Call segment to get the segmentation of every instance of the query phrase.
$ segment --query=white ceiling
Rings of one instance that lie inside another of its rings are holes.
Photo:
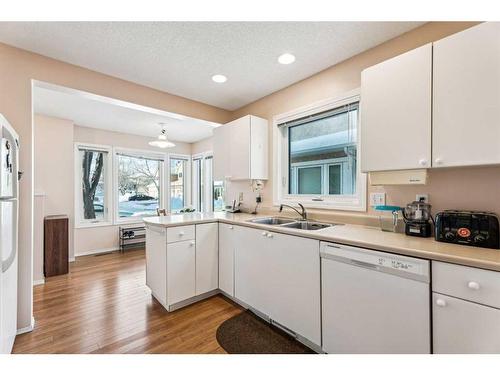
[[[307,77],[337,63],[419,26],[424,22],[0,22],[0,41],[11,45],[117,77],[229,110],[234,110]],[[279,65],[276,57],[285,52],[292,52],[296,57],[296,63],[289,65]],[[224,84],[216,84],[210,78],[215,74],[225,74],[229,80]]]
[[[159,122],[164,122],[169,139],[175,141],[193,143],[208,137],[212,136],[213,130],[218,124],[158,110],[75,90],[44,84],[37,84],[34,90],[34,113],[72,120],[76,125],[150,137],[157,137],[161,129]]]

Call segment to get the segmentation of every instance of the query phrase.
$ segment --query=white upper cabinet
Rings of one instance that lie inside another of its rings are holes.
[[[431,166],[431,127],[432,45],[428,44],[366,69],[361,74],[361,168],[363,172],[376,171],[427,168]]]
[[[267,120],[254,116],[248,115],[214,129],[214,136],[213,149],[214,157],[214,179],[219,180],[237,180],[268,179],[268,124]]]
[[[500,23],[492,22],[482,24],[445,38],[434,43],[433,74],[433,167],[441,167],[496,164],[500,164]]]

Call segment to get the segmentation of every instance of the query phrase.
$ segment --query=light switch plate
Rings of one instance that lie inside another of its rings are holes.
[[[370,206],[375,207],[373,206],[378,206],[385,205],[386,203],[386,194],[384,193],[370,193]]]

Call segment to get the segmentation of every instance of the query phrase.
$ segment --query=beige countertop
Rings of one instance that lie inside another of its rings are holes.
[[[398,233],[381,232],[380,228],[349,224],[338,225],[319,230],[310,231],[253,223],[248,221],[260,217],[266,217],[270,215],[254,215],[242,213],[235,214],[227,213],[193,213],[145,218],[145,224],[166,227],[213,222],[220,222],[262,229],[268,231],[293,235],[342,244],[357,246],[370,249],[435,260],[498,271],[500,271],[500,250],[481,248],[438,242],[431,238],[425,238],[413,237]]]

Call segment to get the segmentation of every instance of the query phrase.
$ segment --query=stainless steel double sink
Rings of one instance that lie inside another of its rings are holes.
[[[312,221],[304,220],[297,220],[289,218],[279,217],[267,217],[265,218],[260,218],[248,220],[250,222],[258,224],[262,224],[281,227],[286,228],[290,228],[302,230],[318,230],[340,224],[331,224]]]

